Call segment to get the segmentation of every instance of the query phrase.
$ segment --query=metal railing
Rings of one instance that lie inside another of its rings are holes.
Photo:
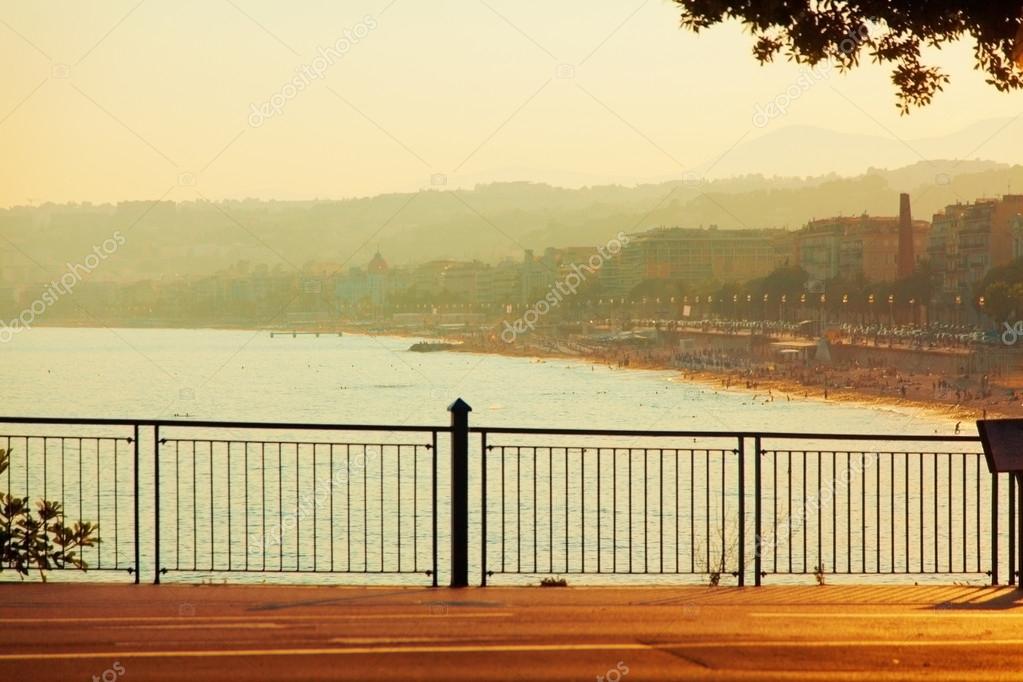
[[[11,466],[0,480],[0,492],[61,501],[68,519],[98,522],[101,543],[84,551],[89,570],[128,571],[137,583],[143,570],[157,583],[170,573],[184,580],[234,574],[302,580],[313,574],[381,577],[407,584],[422,575],[437,586],[442,571],[454,586],[520,576],[575,576],[624,581],[629,576],[760,585],[768,576],[862,576],[887,580],[900,576],[990,576],[991,583],[1016,582],[1023,527],[1016,519],[1019,489],[1010,475],[992,476],[982,464],[979,437],[958,436],[470,427],[468,404],[452,404],[450,426],[0,418],[0,448],[11,451]],[[438,438],[446,440],[450,457],[439,457]]]
[[[422,574],[437,579],[436,442],[442,428],[402,426],[231,423],[223,422],[162,423],[154,424],[158,452],[154,460],[156,488],[156,558],[159,573],[275,573]],[[359,440],[338,437],[342,434],[359,434]]]

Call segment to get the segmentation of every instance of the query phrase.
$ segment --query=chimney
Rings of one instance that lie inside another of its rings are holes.
[[[900,196],[899,231],[899,239],[897,259],[897,277],[901,279],[912,274],[915,266],[915,261],[913,233],[909,194],[903,192]]]

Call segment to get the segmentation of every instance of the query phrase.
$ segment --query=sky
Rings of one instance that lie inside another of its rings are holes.
[[[713,172],[713,163],[737,146],[789,126],[811,126],[901,140],[948,135],[981,120],[1018,117],[1023,110],[1023,93],[1000,94],[973,69],[972,46],[964,42],[925,56],[948,72],[953,80],[929,107],[900,116],[888,68],[868,64],[850,73],[808,74],[808,67],[783,62],[760,66],[751,55],[752,38],[734,23],[694,35],[679,28],[677,10],[669,1],[411,0],[308,0],[290,3],[253,0],[108,0],[96,3],[34,2],[0,4],[0,206],[61,202],[221,198],[333,199],[430,188],[466,187],[492,180],[532,180],[567,185],[643,182]],[[784,115],[757,118],[758,111],[791,92]],[[999,149],[995,138],[975,156]]]

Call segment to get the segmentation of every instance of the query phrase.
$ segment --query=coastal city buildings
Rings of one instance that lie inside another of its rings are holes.
[[[968,204],[959,203],[951,205],[934,215],[926,252],[938,286],[934,303],[937,308],[949,309],[974,296],[976,286],[991,268],[1005,265],[1023,253],[1021,227],[1023,223],[1023,194],[1009,194],[1001,197],[980,199]]]
[[[520,256],[505,256],[498,261],[439,259],[394,265],[379,251],[355,265],[343,265],[326,258],[294,268],[242,260],[213,274],[201,276],[181,274],[125,282],[106,278],[105,271],[76,285],[73,300],[60,300],[47,311],[48,319],[69,321],[133,319],[156,325],[185,320],[207,323],[245,324],[255,320],[280,320],[291,325],[318,324],[341,319],[381,319],[396,315],[470,314],[499,315],[527,308],[548,295],[558,285],[573,280],[571,303],[560,310],[580,309],[597,304],[631,305],[647,295],[629,296],[636,291],[679,291],[682,305],[704,294],[694,313],[730,313],[804,316],[821,313],[823,292],[831,292],[826,302],[835,315],[963,322],[978,319],[979,284],[991,269],[1023,257],[1023,194],[948,205],[928,221],[911,219],[908,195],[900,197],[899,216],[836,216],[812,220],[796,230],[659,227],[631,233],[621,249],[607,254],[605,244],[523,249]],[[35,274],[11,268],[0,273],[0,308],[9,318],[30,305],[47,283],[24,281]],[[783,266],[799,266],[807,275],[801,292],[788,289],[787,302],[742,289]],[[682,314],[668,306],[670,294],[657,314]],[[713,292],[733,305],[724,306],[707,295]],[[926,308],[926,318],[904,307]]]
[[[764,276],[781,264],[777,244],[784,235],[782,230],[750,230],[722,229],[712,226],[706,229],[675,228],[658,228],[630,236],[629,243],[618,257],[610,259],[601,275],[604,293],[613,296],[626,295],[641,282],[649,280],[673,280],[692,285],[710,281],[724,282],[743,281]]]
[[[869,282],[895,281],[899,275],[900,218],[896,217],[880,217],[863,215],[854,217],[836,217],[812,221],[794,235],[794,261],[808,273],[811,282],[822,282],[839,277],[848,280],[861,276]],[[930,226],[926,221],[917,220],[910,223],[912,248],[915,254],[925,254]]]

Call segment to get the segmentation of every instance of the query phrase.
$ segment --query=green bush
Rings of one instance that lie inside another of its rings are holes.
[[[3,492],[0,496],[0,573],[7,569],[12,569],[23,577],[29,575],[31,570],[38,570],[41,580],[46,581],[46,570],[71,567],[86,570],[88,566],[80,554],[80,548],[95,546],[98,542],[98,525],[77,520],[73,526],[65,525],[62,507],[59,502],[39,500],[33,510],[28,497],[19,498]],[[0,450],[0,476],[8,469],[10,452],[6,450]]]

